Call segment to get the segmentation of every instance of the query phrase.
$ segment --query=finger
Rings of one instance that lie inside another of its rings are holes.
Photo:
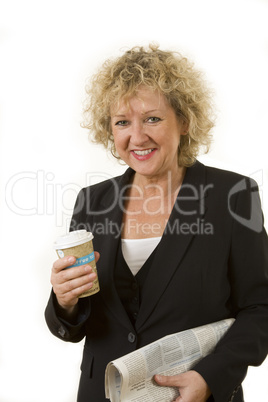
[[[85,291],[90,289],[93,285],[93,282],[96,278],[97,277],[95,273],[91,273],[93,274],[88,275],[69,281],[62,285],[63,293],[67,293],[71,292],[72,295],[75,296],[79,295]]]
[[[56,273],[74,264],[76,260],[77,259],[73,256],[65,256],[67,257],[60,258],[54,262],[52,269],[55,273]]]
[[[81,266],[65,269],[55,274],[57,277],[57,282],[59,283],[63,283],[67,281],[81,277],[85,275],[91,274],[93,271],[93,269],[91,265],[90,264],[86,264]]]
[[[76,258],[73,256],[66,256],[62,258],[60,258],[54,262],[53,267],[52,269],[56,272],[58,272],[72,265],[76,262]],[[100,256],[99,252],[96,252],[95,250],[94,254],[95,258],[95,262],[97,262],[99,260]]]
[[[78,289],[86,287],[86,291],[92,287],[93,283],[93,282],[97,277],[96,273],[92,272],[92,273],[81,276],[67,281],[59,282],[55,282],[53,288],[54,292],[57,294],[61,295],[66,294],[71,292],[73,296],[83,293],[83,290],[81,291]]]

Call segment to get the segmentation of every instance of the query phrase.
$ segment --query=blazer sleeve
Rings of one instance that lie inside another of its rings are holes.
[[[52,290],[45,312],[45,318],[48,326],[52,334],[64,341],[73,342],[79,342],[84,338],[85,334],[85,325],[88,318],[90,314],[90,304],[87,298],[83,299],[79,299],[79,309],[77,315],[70,321],[61,318],[60,311],[57,304],[56,296]]]
[[[60,309],[57,302],[56,296],[52,290],[45,311],[45,319],[48,326],[53,335],[65,341],[78,342],[82,340],[86,334],[85,325],[90,314],[91,309],[90,298],[81,298],[78,302],[78,311],[76,316],[69,322],[61,317]],[[78,195],[74,208],[74,212],[72,218],[70,226],[70,232],[77,229],[82,229],[81,225],[85,222],[85,199],[84,190],[81,190]]]
[[[232,216],[232,226],[231,243],[229,257],[229,278],[231,289],[231,300],[236,321],[225,336],[219,343],[214,352],[203,359],[193,369],[201,374],[209,386],[216,402],[224,402],[231,401],[246,375],[248,366],[258,366],[263,362],[268,352],[268,244],[267,235],[263,226],[263,219],[257,185],[254,181],[249,181],[247,188],[237,192],[233,197],[229,205],[229,212]]]

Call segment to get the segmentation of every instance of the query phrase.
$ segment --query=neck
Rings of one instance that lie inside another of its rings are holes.
[[[134,177],[133,184],[134,191],[140,192],[146,197],[152,196],[152,195],[161,193],[164,198],[169,197],[173,195],[177,195],[177,194],[182,183],[185,175],[186,169],[185,167],[178,167],[177,171],[169,171],[164,174],[160,176],[153,176],[153,177],[141,175],[136,173]]]

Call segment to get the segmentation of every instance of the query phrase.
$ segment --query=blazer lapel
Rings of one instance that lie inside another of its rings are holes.
[[[194,166],[187,169],[184,180],[164,233],[155,253],[154,262],[147,277],[144,287],[144,296],[136,322],[136,330],[140,331],[172,278],[195,235],[191,229],[195,223],[205,215],[205,199],[206,195],[203,191],[206,182],[205,177],[205,167],[197,161]],[[102,199],[100,206],[100,210],[106,210],[106,214],[101,214],[97,216],[96,222],[104,227],[110,224],[110,230],[113,226],[115,230],[103,236],[97,236],[94,240],[94,246],[97,251],[102,249],[98,272],[101,289],[101,295],[105,303],[114,316],[124,325],[129,329],[133,329],[132,324],[123,306],[116,290],[113,278],[116,255],[121,237],[118,229],[121,228],[123,211],[122,206],[118,199],[122,197],[124,186],[129,185],[133,174],[133,170],[129,168],[115,183]]]
[[[197,161],[194,166],[187,169],[184,180],[171,214],[164,233],[155,253],[154,261],[146,280],[143,299],[137,319],[136,324],[137,331],[140,331],[157,303],[161,295],[165,290],[172,278],[189,246],[194,239],[196,230],[194,229],[205,213],[205,199],[206,193],[204,193],[205,185],[205,167]]]
[[[106,229],[107,231],[104,236],[96,236],[94,240],[94,247],[97,251],[101,249],[101,256],[98,264],[98,274],[101,291],[100,293],[106,305],[115,317],[118,320],[129,329],[133,329],[131,322],[121,302],[116,289],[113,277],[116,258],[119,242],[121,239],[120,229],[121,230],[123,210],[119,200],[122,196],[122,192],[125,186],[129,184],[133,171],[129,169],[116,181],[115,179],[112,187],[105,195],[102,199],[99,207],[100,211],[107,211],[104,215],[104,213],[97,216],[96,223]]]

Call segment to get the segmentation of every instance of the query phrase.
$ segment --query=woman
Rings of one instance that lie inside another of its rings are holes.
[[[95,276],[89,265],[63,270],[74,263],[74,258],[64,258],[53,263],[51,280],[53,289],[46,311],[46,320],[53,334],[66,341],[77,342],[85,338],[85,342],[77,402],[104,401],[104,370],[108,362],[169,334],[231,317],[236,321],[213,353],[202,360],[190,371],[180,375],[168,377],[155,376],[155,381],[161,386],[177,386],[181,395],[175,401],[193,402],[214,401],[219,402],[244,401],[241,385],[249,365],[260,365],[268,353],[268,245],[263,223],[256,183],[238,174],[204,166],[195,159],[201,147],[209,148],[212,123],[210,97],[200,75],[186,59],[175,53],[161,51],[154,45],[148,49],[134,48],[115,60],[108,60],[93,78],[88,89],[89,101],[86,107],[86,126],[90,129],[96,142],[101,143],[129,166],[123,175],[83,189],[78,195],[71,224],[70,231],[84,228],[93,232],[101,292],[90,297],[78,299],[79,295],[91,287]]]

